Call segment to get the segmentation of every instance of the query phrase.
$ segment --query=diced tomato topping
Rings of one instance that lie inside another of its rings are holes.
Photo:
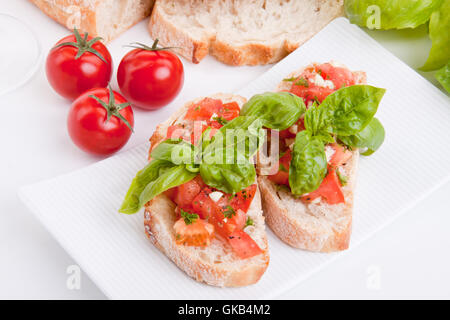
[[[262,253],[261,248],[257,244],[247,233],[242,230],[236,230],[228,237],[228,241],[233,249],[233,250],[241,259],[245,259],[253,257]]]
[[[176,204],[185,210],[188,210],[192,208],[192,204],[194,199],[202,190],[202,186],[198,183],[197,179],[193,179],[175,188],[176,190],[173,200]]]
[[[307,104],[311,101],[317,101],[321,103],[327,96],[333,92],[335,91],[329,88],[328,88],[311,85],[309,87],[305,87],[300,85],[293,84],[291,88],[290,92],[304,99],[305,103]]]
[[[219,128],[223,127],[223,125],[217,121],[213,121],[215,120],[209,122],[210,127],[211,127],[215,129],[221,129]]]
[[[226,120],[229,121],[239,116],[240,112],[240,108],[237,102],[231,102],[223,105],[220,109],[218,113],[218,116],[221,117]]]
[[[190,141],[189,137],[186,133],[186,129],[183,128],[182,125],[178,124],[170,126],[169,126],[167,130],[167,139],[177,139],[181,138],[187,141]]]
[[[333,167],[337,167],[348,161],[352,156],[352,152],[344,147],[336,143],[330,145],[335,151],[329,162],[329,165]]]
[[[346,68],[340,67],[336,67],[329,63],[325,63],[316,67],[316,71],[322,76],[324,80],[331,80],[335,86],[335,90],[342,88],[344,86],[350,86],[355,84],[355,78],[352,72]]]
[[[333,204],[344,203],[345,201],[344,195],[341,188],[341,184],[337,175],[336,170],[330,167],[327,175],[322,182],[318,189],[302,197],[302,200],[306,202],[310,202],[319,197],[323,197],[328,204]]]
[[[186,224],[184,218],[179,218],[174,225],[175,236],[177,244],[192,246],[199,246],[204,247],[210,245],[211,240],[214,238],[214,226],[202,219],[197,219],[193,222],[189,224]]]
[[[240,210],[241,210],[245,213],[247,212],[256,193],[257,189],[257,186],[258,185],[254,184],[237,193],[233,196],[227,196],[231,198],[229,201],[228,205],[230,205],[236,212]]]
[[[355,85],[355,78],[352,72],[346,68],[336,67],[328,63],[324,63],[313,68],[309,67],[293,82],[290,92],[304,99],[304,100],[307,105],[310,101],[316,101],[321,102],[330,94],[344,86]],[[334,89],[329,88],[316,85],[313,80],[318,73],[323,79],[332,81],[334,85]]]
[[[192,207],[194,212],[198,214],[202,219],[208,219],[213,216],[217,215],[220,211],[220,209],[216,203],[211,199],[209,195],[212,191],[209,187],[206,187],[198,194],[196,196],[192,201]]]
[[[209,120],[214,113],[218,114],[218,113],[222,106],[222,101],[217,99],[205,98],[198,103],[191,106],[188,110],[185,116],[185,120],[199,120],[197,121],[205,120]]]
[[[292,156],[291,150],[288,148],[285,153],[279,160],[279,167],[278,172],[274,175],[272,175],[268,176],[269,180],[270,180],[278,184],[289,186],[289,169]]]

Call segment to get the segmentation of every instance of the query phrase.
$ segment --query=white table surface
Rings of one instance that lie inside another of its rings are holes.
[[[59,245],[18,199],[17,190],[20,186],[56,176],[93,163],[100,159],[84,154],[72,145],[66,131],[65,120],[70,103],[57,96],[47,85],[42,62],[36,75],[24,86],[0,98],[2,150],[0,161],[0,299],[105,299],[104,295],[86,275],[82,273],[80,290],[68,290],[66,283],[68,277],[67,268],[76,263]],[[450,298],[450,257],[449,253],[450,239],[450,211],[447,203],[450,192],[450,183],[441,188],[415,208],[357,248],[351,251],[295,288],[279,297],[284,299],[337,298]],[[124,151],[147,140],[155,124],[154,117],[167,117],[184,100],[218,91],[231,92],[241,87],[267,70],[270,66],[233,68],[225,66],[208,57],[199,65],[193,65],[183,59],[186,72],[186,82],[182,93],[173,104],[155,113],[135,110],[136,130]],[[427,37],[425,27],[414,30],[368,32],[390,51],[412,67],[418,67],[426,58],[431,44]],[[7,1],[0,0],[0,13],[7,13],[27,21],[38,33],[45,55],[55,41],[67,34],[66,30],[49,19],[26,0]],[[143,22],[109,45],[116,65],[127,49],[120,47],[131,39],[150,43],[145,31],[147,23]],[[436,84],[432,74],[422,74]]]

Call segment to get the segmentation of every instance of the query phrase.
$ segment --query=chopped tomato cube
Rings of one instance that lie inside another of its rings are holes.
[[[341,184],[338,177],[335,169],[330,168],[328,173],[322,182],[318,189],[302,197],[305,202],[310,202],[319,197],[323,197],[328,204],[332,204],[345,203],[344,195],[341,188]]]
[[[291,150],[288,148],[285,153],[279,160],[279,167],[278,172],[274,175],[270,175],[268,176],[269,180],[270,180],[278,184],[289,186],[289,169],[292,156]]]
[[[202,190],[202,186],[198,183],[196,179],[194,179],[175,188],[176,190],[173,196],[173,200],[177,205],[186,210],[192,208],[192,204],[194,199]]]
[[[337,167],[348,161],[352,156],[352,152],[344,147],[336,143],[335,143],[330,146],[335,150],[335,151],[333,155],[330,160],[329,165],[333,167]]]
[[[177,125],[173,125],[168,127],[167,132],[167,139],[177,139],[181,138],[185,140],[189,141],[189,137],[186,134],[186,129],[181,126],[183,125],[178,124]]]
[[[242,230],[236,230],[227,238],[233,250],[241,259],[245,259],[253,257],[262,253],[261,248],[257,244],[247,233]]]
[[[185,116],[185,120],[209,120],[214,113],[218,113],[222,106],[222,101],[217,99],[205,98],[198,103],[191,106],[188,110]]]
[[[240,108],[237,102],[230,102],[232,103],[227,103],[223,105],[220,109],[218,113],[218,116],[221,117],[226,120],[229,121],[239,116],[240,112]]]
[[[210,245],[211,240],[214,238],[214,226],[208,223],[202,219],[197,219],[193,222],[187,225],[183,217],[175,221],[174,228],[176,240],[176,243],[189,246],[199,246],[204,247]]]
[[[198,194],[196,196],[192,201],[192,207],[195,213],[199,214],[202,219],[208,219],[213,216],[220,212],[220,209],[216,203],[211,199],[209,195],[212,191],[209,187],[206,187]]]
[[[245,213],[247,212],[255,195],[257,188],[257,186],[258,185],[254,184],[237,193],[229,200],[229,204],[236,212],[240,210],[241,210]]]
[[[305,103],[307,104],[311,101],[316,101],[320,103],[330,94],[334,92],[335,90],[325,87],[321,87],[313,85],[312,84],[307,87],[293,83],[292,88],[291,86],[290,92],[304,99]]]
[[[344,86],[350,86],[355,84],[354,76],[352,72],[346,68],[333,66],[333,65],[329,63],[325,63],[316,67],[316,71],[322,76],[324,80],[331,80],[335,86],[335,90],[342,88]]]

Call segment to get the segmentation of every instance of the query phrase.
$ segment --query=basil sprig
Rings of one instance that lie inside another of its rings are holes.
[[[187,182],[199,174],[207,185],[227,193],[236,193],[254,183],[256,176],[255,168],[251,160],[264,141],[265,135],[264,127],[282,130],[293,125],[306,110],[303,100],[289,93],[268,93],[253,97],[244,105],[240,116],[226,123],[213,137],[209,138],[210,129],[205,130],[199,143],[194,146],[180,139],[169,139],[162,142],[151,152],[152,161],[136,175],[123,202],[120,212],[130,214],[138,212],[141,207],[156,196],[169,189]]]
[[[300,195],[314,191],[319,187],[327,172],[327,164],[324,145],[329,143],[333,143],[337,138],[345,145],[351,148],[362,148],[367,150],[363,151],[363,155],[369,155],[376,151],[383,143],[385,134],[383,126],[374,116],[385,90],[367,85],[356,85],[342,88],[331,94],[319,105],[314,105],[307,110],[304,121],[305,130],[297,134],[294,144],[289,173],[289,183],[293,194]]]

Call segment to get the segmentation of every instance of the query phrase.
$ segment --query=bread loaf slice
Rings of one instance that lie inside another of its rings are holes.
[[[103,38],[105,42],[109,42],[123,32],[146,17],[150,15],[155,0],[29,0],[36,5],[46,14],[53,19],[71,30],[76,27],[83,32],[87,32],[92,36],[99,36]]]
[[[264,252],[260,255],[247,259],[240,259],[226,242],[218,239],[213,239],[210,245],[204,248],[176,244],[173,226],[176,220],[175,205],[170,199],[163,194],[156,197],[146,204],[144,217],[145,231],[152,243],[176,264],[183,271],[196,280],[211,285],[225,287],[235,287],[244,286],[256,283],[264,273],[268,266],[269,258],[268,245],[265,230],[264,218],[262,213],[260,193],[257,191],[247,214],[254,222],[254,226],[249,226],[245,230]],[[163,123],[159,125],[151,138],[151,148],[153,148],[166,137],[168,127],[177,123],[182,123],[185,113],[190,106],[202,99],[198,99],[187,104],[179,110]],[[224,103],[235,101],[241,106],[246,102],[245,98],[239,96],[224,94],[211,95],[211,98],[220,99]]]
[[[267,176],[259,175],[258,181],[262,197],[262,204],[267,224],[280,239],[293,247],[316,252],[333,252],[347,249],[349,245],[352,227],[352,220],[354,193],[358,168],[359,150],[354,150],[352,156],[346,163],[339,167],[340,172],[348,178],[347,184],[341,188],[345,198],[345,203],[330,205],[322,199],[309,203],[305,203],[292,195],[290,191],[269,180]],[[363,71],[353,72],[357,84],[366,83],[366,75]],[[277,91],[288,91],[292,83],[284,81],[279,84]],[[304,67],[290,74],[285,78],[296,78],[303,73]]]
[[[337,17],[343,15],[343,0],[206,0],[157,0],[149,24],[149,31],[153,39],[158,38],[164,46],[178,47],[177,52],[193,62],[198,63],[209,53],[224,63],[231,65],[259,65],[277,62],[301,45],[324,27],[332,20]]]

